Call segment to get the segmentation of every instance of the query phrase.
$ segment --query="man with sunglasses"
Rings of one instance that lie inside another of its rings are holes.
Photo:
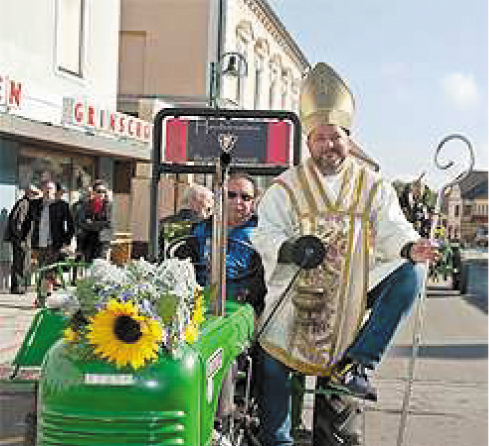
[[[257,218],[255,214],[255,202],[258,195],[258,188],[254,179],[248,174],[242,172],[230,175],[227,188],[228,208],[228,217],[227,221],[228,231],[228,239],[226,261],[227,293],[237,300],[250,303],[257,313],[261,312],[264,304],[263,300],[266,289],[264,284],[263,271],[259,257],[251,245],[251,236],[257,225]],[[212,220],[209,218],[196,225],[193,232],[196,242],[194,260],[197,265],[196,271],[198,283],[204,287],[210,283],[209,270],[211,250]]]
[[[433,259],[435,252],[428,240],[422,239],[402,214],[394,188],[376,173],[361,165],[350,154],[353,144],[349,137],[354,106],[353,96],[345,83],[332,68],[320,62],[305,77],[301,86],[300,113],[310,157],[277,178],[262,199],[258,210],[259,222],[253,242],[262,257],[267,283],[266,306],[258,325],[260,331],[259,396],[263,446],[292,445],[290,396],[291,390],[290,374],[318,375],[318,382],[339,389],[335,398],[315,397],[323,404],[315,414],[314,444],[341,445],[362,444],[357,432],[347,421],[355,418],[354,402],[343,393],[376,401],[376,391],[369,382],[366,371],[376,368],[402,319],[408,314],[420,290],[425,271],[422,263]],[[317,251],[325,254],[319,260],[311,256],[311,240],[315,240]],[[379,268],[371,268],[380,256],[384,261],[382,276]],[[373,309],[364,323],[367,308]]]

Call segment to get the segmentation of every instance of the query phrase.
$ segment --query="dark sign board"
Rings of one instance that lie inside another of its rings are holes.
[[[260,164],[288,166],[290,161],[291,143],[291,123],[284,121],[267,121],[236,119],[231,120],[210,118],[206,119],[195,119],[171,118],[166,121],[166,137],[165,162],[183,163],[187,162],[202,163],[214,162],[223,151],[229,151],[232,157],[232,164]]]

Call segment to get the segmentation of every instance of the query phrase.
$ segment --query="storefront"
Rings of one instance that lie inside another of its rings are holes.
[[[8,212],[29,184],[40,186],[43,180],[51,180],[60,183],[66,191],[64,198],[71,204],[79,200],[80,192],[98,178],[105,180],[112,192],[114,207],[114,220],[116,231],[131,232],[131,183],[138,162],[149,163],[150,155],[150,147],[149,142],[110,134],[106,132],[88,131],[83,127],[78,128],[65,122],[59,126],[35,121],[7,113],[0,113],[0,210],[6,208]]]

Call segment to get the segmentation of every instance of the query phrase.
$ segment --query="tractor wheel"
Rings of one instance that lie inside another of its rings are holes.
[[[36,433],[37,417],[35,412],[31,412],[26,414],[25,419],[25,426],[24,441],[23,446],[36,446]]]
[[[452,289],[456,291],[461,289],[460,288],[461,281],[460,278],[460,273],[456,273],[452,275]]]
[[[461,269],[459,290],[462,295],[467,293],[468,281],[469,271],[467,265],[463,265]]]

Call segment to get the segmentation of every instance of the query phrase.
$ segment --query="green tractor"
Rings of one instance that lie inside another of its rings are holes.
[[[300,159],[300,124],[295,114],[286,112],[206,109],[170,109],[160,111],[155,119],[151,200],[149,261],[138,266],[152,271],[169,262],[158,258],[158,239],[157,194],[160,175],[168,172],[215,173],[217,196],[213,238],[217,238],[217,250],[213,250],[218,271],[213,273],[213,284],[203,292],[204,299],[200,304],[200,321],[194,324],[198,306],[193,297],[176,301],[171,299],[179,284],[174,282],[165,302],[151,301],[144,277],[115,290],[111,282],[121,271],[114,268],[100,278],[105,285],[93,282],[84,288],[80,284],[76,290],[86,299],[76,311],[67,312],[65,307],[40,309],[15,359],[16,370],[11,381],[19,379],[18,370],[25,366],[40,366],[40,376],[36,381],[37,413],[31,416],[27,444],[46,446],[186,445],[191,446],[232,445],[255,445],[258,422],[251,388],[252,358],[250,351],[254,341],[254,309],[225,293],[225,256],[223,252],[223,219],[226,203],[222,189],[228,170],[238,167],[231,162],[230,150],[240,161],[252,159],[246,167],[248,173],[259,175],[276,175]],[[198,149],[188,142],[186,158],[172,159],[172,147],[161,150],[163,120],[166,124],[167,144],[172,130],[169,123],[183,118],[187,126],[205,127],[208,140]],[[294,133],[283,148],[271,146],[267,133],[283,125]],[[157,306],[156,317],[152,318],[150,310],[138,310],[133,302],[121,297],[128,291],[141,306]],[[265,134],[261,141],[248,129],[253,126]],[[165,295],[165,291],[155,280],[150,284]],[[203,155],[209,160],[200,164],[194,161]],[[243,150],[237,143],[234,135],[243,139]],[[180,311],[180,304],[188,305],[185,311]],[[250,143],[257,151],[249,152]]]

